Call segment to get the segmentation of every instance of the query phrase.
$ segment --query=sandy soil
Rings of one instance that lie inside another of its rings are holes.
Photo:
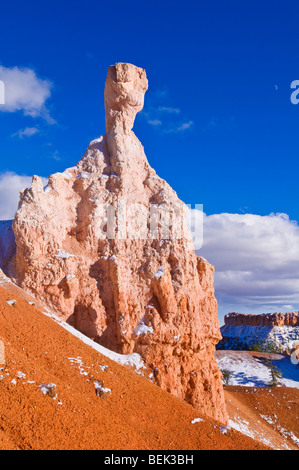
[[[299,450],[299,390],[294,388],[280,387],[252,387],[226,386],[225,391],[226,402],[231,426],[235,424],[237,428],[263,443],[274,449],[287,450]]]
[[[35,306],[31,306],[19,290],[12,287],[13,293],[0,286],[0,338],[5,344],[5,366],[0,367],[0,449],[84,449],[127,450],[144,449],[156,450],[235,449],[267,449],[268,447],[234,430],[224,435],[220,429],[221,424],[202,415],[191,406],[169,394],[129,369],[106,358],[84,343],[46,316]],[[111,391],[104,400],[95,394],[94,380],[101,380]],[[40,386],[48,383],[55,383],[57,396],[53,398],[42,393]],[[7,301],[16,300],[15,306],[10,306]],[[197,417],[204,421],[191,423]],[[109,366],[104,372],[100,366]]]

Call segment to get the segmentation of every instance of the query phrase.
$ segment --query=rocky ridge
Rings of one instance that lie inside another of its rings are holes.
[[[293,312],[281,313],[252,314],[244,314],[233,312],[226,315],[224,319],[226,325],[230,325],[239,326],[243,325],[256,326],[268,326],[272,327],[277,326],[299,326],[299,314],[298,310]]]

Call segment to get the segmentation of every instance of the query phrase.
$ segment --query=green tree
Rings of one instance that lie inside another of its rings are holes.
[[[279,385],[281,384],[282,374],[278,369],[269,358],[266,362],[266,366],[267,366],[270,372],[270,380],[269,385],[270,387],[274,387]]]
[[[222,374],[222,380],[224,385],[226,386],[230,383],[229,382],[231,375],[231,371],[227,369],[223,369],[225,370],[221,370]]]

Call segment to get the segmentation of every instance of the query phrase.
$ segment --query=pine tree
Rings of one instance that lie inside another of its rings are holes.
[[[269,358],[266,362],[266,365],[268,368],[269,369],[271,378],[269,384],[270,387],[274,387],[279,385],[281,384],[282,374],[278,369]]]
[[[229,383],[229,381],[231,374],[230,370],[226,369],[222,370],[221,369],[222,374],[223,378],[222,376],[223,383],[226,387]]]

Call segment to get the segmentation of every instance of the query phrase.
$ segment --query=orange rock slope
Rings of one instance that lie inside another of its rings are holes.
[[[0,339],[5,343],[5,364],[0,367],[0,449],[43,450],[51,449],[72,450],[86,450],[93,449],[116,450],[148,449],[152,450],[239,449],[260,450],[268,448],[232,429],[224,435],[220,423],[206,416],[184,401],[173,396],[124,366],[119,365],[102,355],[73,335],[38,309],[38,301],[34,307],[27,302],[34,300],[10,283],[4,283],[10,291],[0,286]],[[95,381],[103,382],[104,387],[111,390],[104,400],[95,393]],[[54,397],[42,393],[41,386],[49,383],[56,384]]]
[[[227,417],[220,373],[213,355],[220,336],[213,285],[214,268],[202,258],[196,257],[185,221],[186,207],[167,183],[159,177],[149,165],[142,146],[132,130],[136,113],[143,108],[144,95],[148,85],[145,71],[130,64],[119,63],[108,69],[105,91],[106,135],[93,141],[78,164],[64,171],[50,176],[46,189],[38,177],[34,177],[31,188],[23,191],[13,225],[17,247],[16,258],[10,266],[10,274],[20,286],[35,296],[73,326],[99,343],[120,353],[129,354],[136,352],[142,356],[156,384],[211,416],[225,422]]]

